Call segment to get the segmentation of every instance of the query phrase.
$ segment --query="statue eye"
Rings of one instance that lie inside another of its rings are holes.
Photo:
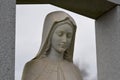
[[[68,38],[71,38],[72,36],[71,32],[70,34],[69,32],[67,35]]]
[[[57,33],[58,36],[62,36],[63,34],[64,33],[60,31],[58,32]]]

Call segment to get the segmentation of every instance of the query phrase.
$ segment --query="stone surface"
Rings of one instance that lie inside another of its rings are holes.
[[[0,80],[14,80],[14,70],[15,64],[14,66],[15,62],[15,0],[0,0]]]
[[[50,4],[63,8],[77,13],[91,18],[96,19],[101,16],[101,15],[105,13],[117,5],[113,3],[108,2],[110,1],[104,0],[17,0],[17,4]]]
[[[95,23],[96,25],[96,36],[97,52],[97,56],[98,72],[98,80],[120,80],[119,77],[120,79],[120,6],[117,6],[117,7],[105,14],[98,19],[97,19]]]

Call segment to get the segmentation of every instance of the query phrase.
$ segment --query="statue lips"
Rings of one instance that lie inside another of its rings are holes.
[[[67,47],[66,43],[62,42],[58,45],[60,45],[60,47],[66,49]]]

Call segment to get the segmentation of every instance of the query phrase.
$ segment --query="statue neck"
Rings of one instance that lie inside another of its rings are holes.
[[[64,53],[60,53],[58,52],[53,48],[52,47],[49,53],[48,58],[54,61],[59,61],[63,60],[63,57]]]

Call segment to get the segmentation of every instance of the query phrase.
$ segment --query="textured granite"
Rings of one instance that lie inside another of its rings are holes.
[[[0,80],[14,80],[14,74],[15,58],[15,0],[0,0]]]
[[[97,54],[98,70],[98,80],[120,80],[120,6],[118,6],[116,7],[112,10],[102,16],[97,20],[96,19],[95,25],[96,23],[96,40]]]

